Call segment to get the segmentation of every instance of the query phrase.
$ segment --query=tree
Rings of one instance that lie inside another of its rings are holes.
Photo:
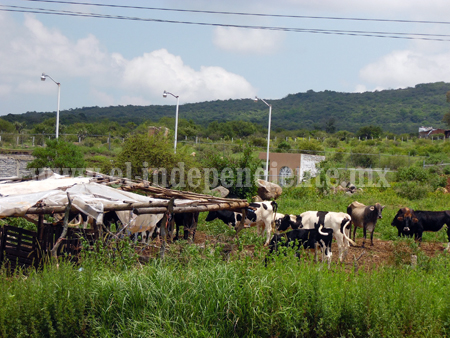
[[[359,130],[356,134],[356,136],[362,138],[360,139],[364,139],[379,138],[383,132],[381,127],[377,126],[375,126],[369,125],[371,126],[366,126],[359,129]]]
[[[442,122],[446,123],[449,127],[450,125],[450,112],[445,113],[442,119]],[[450,103],[450,91],[447,91],[446,96],[446,101]]]
[[[15,121],[14,124],[14,126],[16,130],[16,132],[20,134],[26,126],[26,123],[25,122],[21,122]]]
[[[77,146],[72,143],[64,141],[60,139],[54,139],[46,141],[46,147],[35,149],[32,154],[35,158],[35,159],[27,164],[27,168],[34,168],[38,169],[43,168],[51,168],[57,170],[61,173],[75,174],[71,168],[85,168],[85,163],[82,151]]]
[[[6,132],[10,133],[14,131],[15,129],[14,124],[11,123],[5,120],[0,118],[0,131],[2,132]]]
[[[255,157],[250,146],[243,147],[243,155],[237,158],[234,156],[221,154],[215,151],[207,152],[203,159],[203,164],[208,168],[215,169],[216,172],[210,171],[209,181],[211,184],[210,188],[214,188],[219,185],[225,186],[229,190],[230,194],[237,196],[240,198],[250,198],[256,194],[257,190],[255,172],[261,165],[261,160]],[[217,173],[220,177],[219,181],[213,177]]]
[[[325,127],[325,131],[330,134],[331,134],[335,133],[336,129],[335,120],[335,118],[331,118],[326,122]]]
[[[114,165],[116,168],[121,170],[124,176],[129,174],[131,179],[145,179],[152,183],[163,186],[169,186],[173,188],[186,189],[200,192],[203,188],[203,182],[201,179],[201,171],[195,171],[198,166],[193,154],[188,153],[188,149],[181,146],[177,148],[177,152],[175,155],[172,141],[162,135],[148,136],[144,134],[136,134],[131,136],[124,142],[122,150],[118,155]]]

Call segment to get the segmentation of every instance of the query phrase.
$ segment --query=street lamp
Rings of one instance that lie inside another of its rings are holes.
[[[171,95],[177,99],[176,111],[175,124],[175,131],[174,148],[174,153],[176,153],[177,142],[177,138],[178,120],[179,100],[179,96],[173,94],[164,90],[163,95],[164,99],[165,97],[166,99],[167,95]]]
[[[59,135],[59,119],[60,101],[60,88],[61,84],[60,83],[55,81],[53,78],[48,75],[44,73],[42,73],[41,77],[41,81],[45,81],[47,79],[45,78],[50,78],[58,87],[58,96],[57,107],[56,126],[56,139],[58,139]]]
[[[271,123],[271,119],[272,105],[268,104],[264,99],[258,98],[256,95],[255,97],[255,101],[256,103],[259,99],[260,100],[266,104],[269,108],[269,114],[268,127],[267,146],[266,161],[265,180],[268,181],[269,165],[269,155],[270,139]]]

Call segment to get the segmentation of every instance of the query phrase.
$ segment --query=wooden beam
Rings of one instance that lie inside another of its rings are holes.
[[[204,205],[190,206],[182,206],[173,208],[173,213],[196,212],[203,212],[221,210],[226,210],[238,208],[242,209],[248,207],[248,202],[242,201],[243,202],[220,203]],[[165,208],[142,208],[140,209],[135,209],[135,214],[153,214],[165,212]]]
[[[195,206],[191,206],[188,204],[175,207],[173,213],[194,212],[202,212],[219,210],[240,209],[248,207],[249,203],[244,200],[237,202],[221,202],[223,203],[203,202],[201,205],[198,201],[194,202]],[[104,208],[104,211],[113,211],[134,210],[136,214],[155,214],[164,213],[167,209],[168,204],[169,206],[169,201],[159,201],[161,202],[143,203],[136,203],[115,205]],[[41,214],[64,213],[66,209],[66,206],[47,206],[43,207],[32,207],[27,210],[26,214]],[[72,206],[71,211],[77,212],[79,210]]]

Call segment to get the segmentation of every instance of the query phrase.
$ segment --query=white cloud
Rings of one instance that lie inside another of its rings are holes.
[[[385,88],[402,88],[414,85],[418,83],[423,83],[443,81],[450,82],[450,70],[448,67],[448,61],[450,57],[450,52],[438,54],[426,54],[423,52],[407,50],[394,51],[375,62],[364,67],[359,74],[361,79],[365,82]]]
[[[223,27],[219,27],[214,30],[214,36],[213,41],[216,46],[224,50],[231,51],[235,51],[243,53],[271,54],[279,50],[285,36],[282,32],[276,32],[264,30],[248,29],[243,29],[232,27],[227,28]]]
[[[95,88],[94,88],[92,89],[91,90],[91,96],[94,97],[95,101],[100,103],[96,104],[99,106],[111,106],[116,104],[115,101],[114,96],[106,93]]]
[[[157,97],[160,101],[164,89],[176,92],[182,99],[183,103],[196,101],[247,97],[255,94],[254,88],[242,76],[231,73],[220,67],[202,67],[196,70],[185,64],[180,56],[176,56],[163,49],[158,50],[128,59],[119,53],[109,53],[95,36],[91,34],[76,40],[69,39],[57,29],[47,27],[32,15],[25,15],[24,25],[19,25],[5,15],[0,15],[0,97],[12,94],[20,97],[25,94],[44,94],[53,95],[56,89],[54,85],[43,85],[39,79],[41,73],[45,72],[68,89],[73,79],[82,78],[72,88],[72,102],[81,102],[80,107],[91,100],[83,97],[80,101],[75,98],[81,82],[86,84],[84,90],[96,99],[94,105],[136,104],[145,106]]]
[[[278,0],[275,7],[273,1],[269,0],[258,1],[259,6],[265,5],[279,11],[290,9],[291,11],[295,9],[300,10],[309,10],[325,12],[346,13],[364,12],[365,16],[369,13],[376,15],[386,17],[393,15],[397,16],[401,15],[401,18],[426,18],[430,19],[430,15],[445,18],[448,14],[448,0],[430,0],[426,1],[420,0],[363,0],[342,0],[338,1],[334,0],[323,0],[319,1],[301,0]]]
[[[140,91],[146,90],[154,94],[161,95],[164,90],[172,92],[185,102],[194,102],[204,100],[210,100],[236,98],[248,97],[255,94],[255,90],[248,81],[241,76],[231,73],[220,67],[201,67],[198,72],[184,63],[180,56],[176,56],[163,49],[161,49],[150,53],[146,53],[142,56],[134,58],[127,63],[124,70],[124,86]]]

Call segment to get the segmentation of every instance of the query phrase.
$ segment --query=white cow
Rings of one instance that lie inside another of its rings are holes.
[[[135,234],[136,239],[140,232],[142,237],[142,242],[148,244],[152,237],[153,233],[157,227],[157,223],[163,218],[164,214],[147,214],[137,215],[130,211],[116,211],[117,215],[120,220],[126,229],[125,230],[127,234]]]
[[[341,212],[306,211],[300,215],[303,229],[318,229],[320,234],[326,235],[326,233],[321,232],[322,227],[328,229],[332,229],[339,251],[339,259],[341,262],[344,260],[349,248],[349,243],[355,244],[349,237],[349,229],[347,229],[351,222],[351,218],[348,214]]]

